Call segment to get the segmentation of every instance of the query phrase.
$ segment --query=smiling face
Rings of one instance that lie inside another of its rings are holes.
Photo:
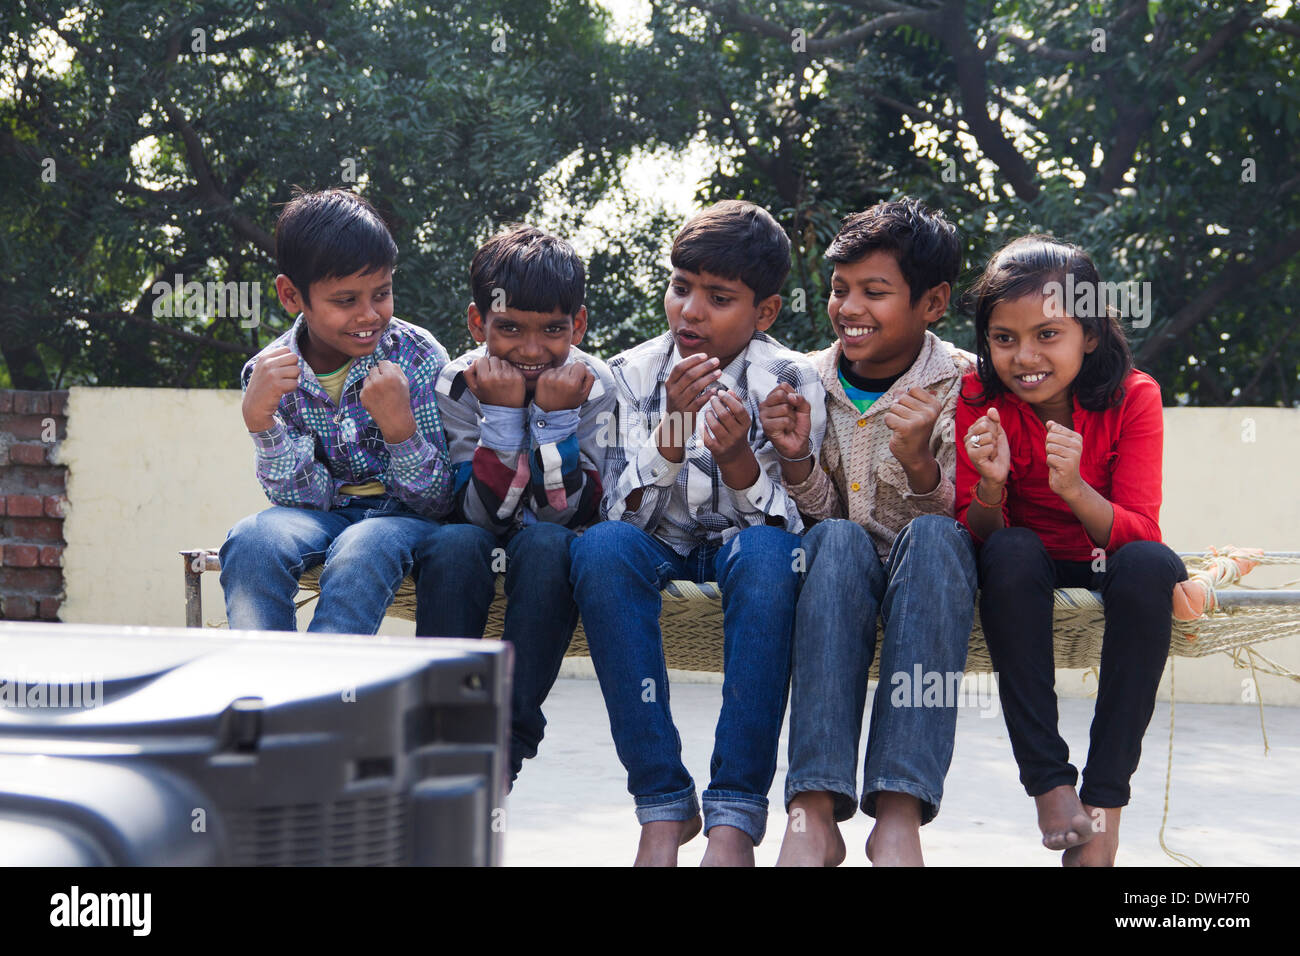
[[[558,308],[549,313],[524,311],[507,307],[502,311],[491,311],[484,317],[472,303],[468,308],[468,327],[476,342],[486,343],[488,355],[507,360],[524,375],[527,392],[531,394],[539,377],[548,369],[561,367],[567,362],[570,346],[581,344],[588,320],[585,306],[580,307],[575,315],[571,317]]]
[[[681,356],[700,354],[718,358],[723,369],[746,348],[754,333],[768,329],[778,315],[782,301],[779,295],[770,296],[756,304],[752,289],[740,279],[726,279],[706,271],[697,273],[675,267],[665,295],[664,305],[669,327]]]
[[[896,256],[890,251],[878,250],[852,263],[835,263],[828,308],[833,329],[854,372],[865,378],[886,378],[900,374],[914,362],[923,345],[928,325],[942,317],[947,307],[951,288],[944,282],[927,291],[913,305],[909,286],[899,267]]]
[[[366,273],[357,273],[350,276],[321,279],[310,284],[310,305],[286,275],[276,276],[276,288],[281,302],[289,312],[303,314],[306,330],[300,341],[301,354],[316,373],[325,374],[335,371],[352,359],[372,353],[393,316],[392,269],[386,268]]]
[[[989,318],[988,341],[994,370],[1005,387],[1032,407],[1041,418],[1065,416],[1067,420],[1072,407],[1072,385],[1082,366],[1084,356],[1096,349],[1097,337],[1085,331],[1078,321],[1068,316],[1051,316],[1041,295],[1032,294],[997,304]]]

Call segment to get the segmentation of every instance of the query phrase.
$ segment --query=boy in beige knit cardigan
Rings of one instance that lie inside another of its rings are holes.
[[[818,523],[804,536],[806,575],[798,604],[794,637],[786,804],[789,818],[778,865],[839,865],[846,853],[838,825],[857,809],[856,762],[878,613],[884,625],[880,669],[866,754],[861,807],[877,820],[865,849],[874,865],[921,865],[920,826],[936,816],[952,752],[957,696],[973,619],[977,574],[972,539],[953,516],[955,456],[953,424],[962,375],[973,368],[973,357],[941,340],[928,329],[947,309],[962,255],[954,226],[916,200],[882,203],[848,218],[825,255],[834,265],[828,311],[837,342],[812,357],[827,394],[825,438],[815,459],[810,450],[808,400],[786,389],[772,392],[760,410],[761,423],[781,459],[784,483],[802,514]]]

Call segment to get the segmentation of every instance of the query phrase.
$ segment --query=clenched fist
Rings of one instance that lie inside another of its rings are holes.
[[[390,444],[397,444],[408,439],[415,433],[416,427],[411,405],[408,382],[401,368],[388,360],[379,360],[364,379],[360,395],[361,402],[383,434],[384,440]]]
[[[774,388],[759,406],[759,416],[763,431],[779,455],[787,459],[802,459],[810,453],[811,407],[807,399],[796,390],[782,382]]]
[[[913,387],[896,401],[884,414],[883,422],[891,431],[890,452],[904,466],[918,467],[934,459],[929,444],[932,432],[942,410],[942,402],[922,387]]]
[[[970,461],[988,489],[994,493],[993,497],[999,496],[1008,478],[1010,463],[1009,443],[1000,423],[1000,414],[996,408],[990,408],[987,413],[972,424],[965,437],[965,446]]]
[[[298,357],[288,347],[281,347],[269,351],[257,360],[242,401],[242,413],[249,432],[261,432],[270,429],[274,423],[274,415],[283,396],[294,391],[298,384],[300,369]]]
[[[586,400],[595,382],[595,376],[584,363],[576,361],[568,365],[544,370],[537,380],[533,401],[541,409],[548,412],[564,409],[575,409],[580,407]]]
[[[507,360],[486,354],[474,361],[464,373],[467,386],[481,404],[520,408],[526,404],[526,382],[522,372]]]
[[[1080,473],[1080,463],[1082,448],[1082,435],[1052,420],[1046,428],[1046,445],[1049,485],[1052,491],[1067,502],[1081,490],[1083,483]]]
[[[704,410],[705,428],[701,436],[704,444],[720,466],[748,452],[753,455],[747,440],[752,420],[743,403],[732,394],[719,391],[711,398]]]

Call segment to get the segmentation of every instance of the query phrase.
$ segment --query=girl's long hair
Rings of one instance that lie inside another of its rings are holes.
[[[1082,248],[1046,235],[1034,234],[1015,239],[997,252],[968,294],[973,299],[977,372],[983,390],[980,396],[966,398],[970,404],[986,404],[1008,391],[993,367],[988,332],[991,316],[997,305],[1031,295],[1046,296],[1048,283],[1056,282],[1066,289],[1066,276],[1073,276],[1074,289],[1092,283],[1094,302],[1100,303],[1100,277],[1093,261]],[[1095,308],[1092,315],[1074,315],[1073,302],[1063,301],[1065,314],[1079,322],[1085,332],[1097,336],[1097,347],[1084,356],[1082,366],[1071,388],[1081,407],[1095,412],[1119,405],[1124,395],[1123,382],[1134,367],[1130,350],[1117,316]]]

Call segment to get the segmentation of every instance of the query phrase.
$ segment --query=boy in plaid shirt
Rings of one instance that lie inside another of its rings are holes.
[[[441,526],[435,521],[450,509],[452,479],[434,387],[447,353],[426,330],[393,318],[392,275],[397,246],[373,207],[356,195],[339,189],[297,196],[283,211],[276,226],[277,292],[283,306],[298,316],[292,328],[249,361],[242,371],[244,421],[256,446],[258,478],[274,507],[243,519],[231,530],[220,552],[228,621],[232,629],[296,630],[294,598],[304,570],[323,563],[320,598],[309,631],[374,634],[404,576],[412,569],[415,553]]]
[[[727,200],[694,215],[675,239],[671,256],[674,269],[664,298],[669,331],[620,355],[609,363],[618,393],[616,441],[606,454],[603,513],[609,520],[592,526],[572,547],[572,582],[619,754],[642,828],[637,864],[675,865],[678,847],[701,829],[700,808],[691,777],[681,762],[680,739],[671,718],[659,620],[662,585],[674,578],[719,582],[723,598],[725,667],[722,709],[716,731],[710,787],[703,794],[704,826],[710,843],[703,862],[709,865],[753,865],[755,846],[763,837],[789,678],[790,642],[799,585],[800,513],[782,485],[779,457],[759,424],[759,404],[782,385],[805,397],[814,452],[824,429],[824,395],[815,370],[804,356],[784,348],[765,334],[781,310],[780,290],[790,267],[790,240],[769,213],[750,203]]]

